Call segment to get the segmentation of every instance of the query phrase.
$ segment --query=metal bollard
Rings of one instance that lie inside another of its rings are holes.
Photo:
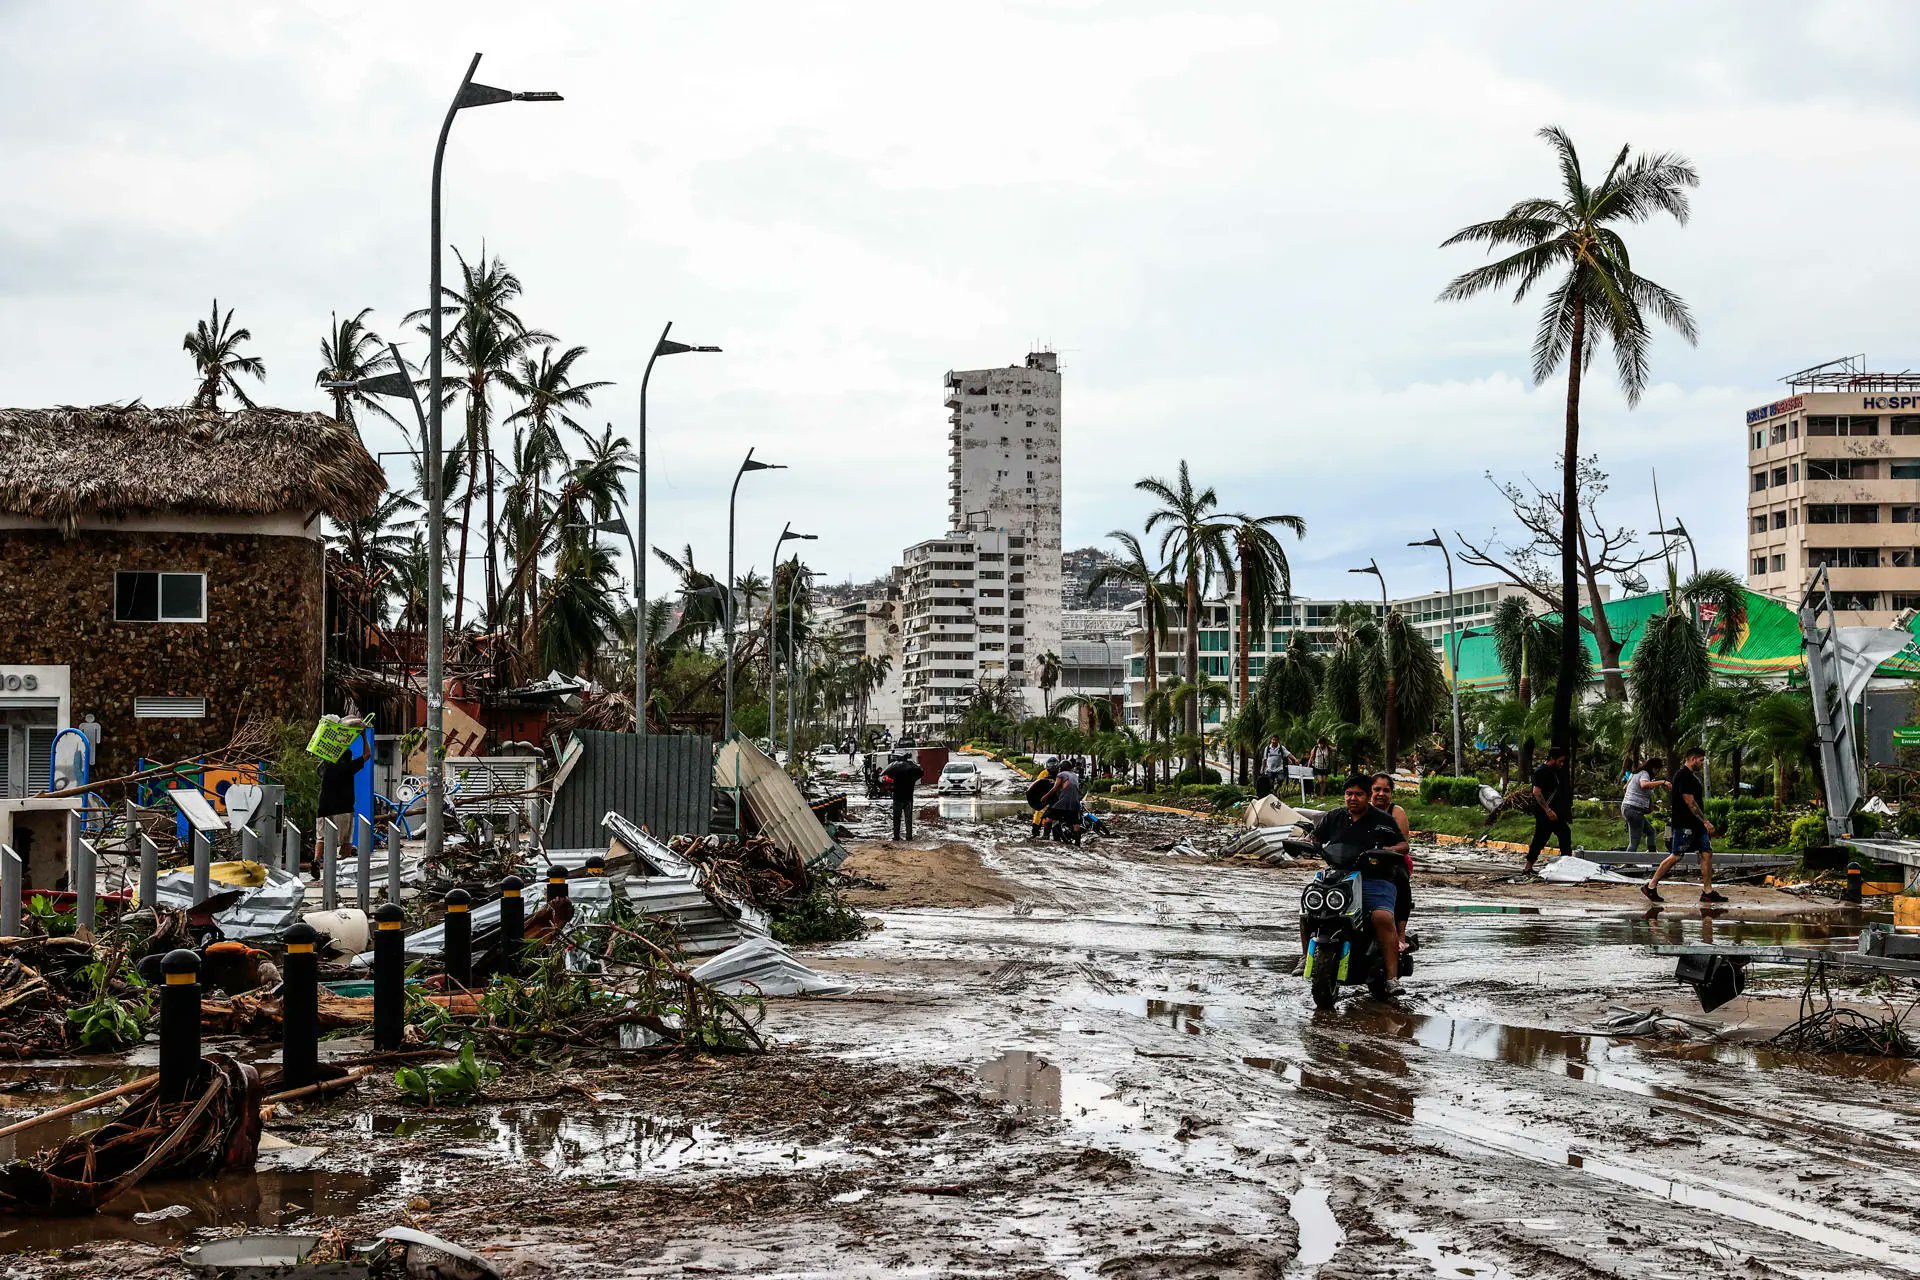
[[[162,962],[163,984],[160,1000],[159,1063],[159,1099],[162,1104],[177,1104],[190,1100],[199,1085],[201,1073],[201,987],[198,981],[200,958],[192,951],[179,949],[167,953]]]
[[[399,825],[396,821],[388,827],[384,840],[387,862],[387,900],[396,903],[400,902],[402,891],[401,856],[401,838]]]
[[[0,844],[0,937],[20,937],[22,922],[22,899],[24,876],[24,863],[9,845]]]
[[[322,910],[334,911],[338,904],[337,884],[340,835],[335,820],[324,818],[321,822],[322,854]]]
[[[443,926],[445,968],[449,983],[463,988],[471,985],[472,976],[470,895],[464,890],[456,888],[449,891],[445,898],[445,914]]]
[[[546,898],[550,902],[556,898],[569,897],[568,873],[565,868],[556,864],[549,867],[546,886]]]
[[[491,819],[482,819],[480,826],[481,844],[484,850],[491,852],[494,842],[494,829]]]
[[[1845,903],[1858,904],[1863,903],[1863,871],[1857,863],[1850,863],[1846,870],[1846,881],[1842,899]]]
[[[139,905],[143,908],[156,909],[158,866],[159,850],[154,841],[143,830],[138,837],[140,874]]]
[[[517,857],[519,845],[520,811],[519,806],[509,806],[507,818],[507,841],[509,857]]]
[[[66,855],[66,888],[71,890],[75,887],[77,875],[79,843],[83,835],[83,817],[81,809],[77,808],[68,811],[66,825],[67,844]]]
[[[372,894],[371,881],[371,861],[373,838],[372,824],[357,813],[354,818],[356,855],[356,903],[361,912],[371,911]]]
[[[300,832],[290,823],[283,828],[283,869],[292,875],[299,876],[302,851],[302,838]]]
[[[95,930],[97,919],[97,876],[98,858],[97,851],[92,842],[83,838],[78,845],[77,877],[73,887],[75,895],[76,927],[91,933]]]
[[[501,972],[516,975],[520,973],[524,948],[524,929],[525,909],[522,880],[518,876],[508,875],[502,882],[500,902],[500,955],[499,968]]]
[[[373,1042],[376,1050],[392,1050],[400,1048],[405,1024],[404,978],[404,912],[396,903],[386,903],[375,912],[374,957],[373,968],[374,996]]]
[[[318,956],[316,947],[320,934],[302,920],[286,931],[286,959],[282,989],[283,1044],[282,1049],[283,1074],[281,1089],[305,1087],[318,1080]]]
[[[240,852],[242,860],[254,862],[259,862],[259,837],[251,825],[242,825],[240,832]]]
[[[604,876],[606,872],[606,860],[604,854],[594,853],[588,856],[585,862],[585,870],[589,876]]]
[[[211,850],[205,833],[195,829],[192,834],[191,841],[193,864],[193,900],[196,905],[209,897]]]

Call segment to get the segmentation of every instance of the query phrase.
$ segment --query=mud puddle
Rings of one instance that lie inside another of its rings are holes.
[[[1413,1072],[1399,1055],[1347,1044],[1349,1063],[1293,1063],[1269,1057],[1241,1057],[1245,1064],[1271,1073],[1297,1090],[1347,1101],[1372,1113],[1445,1134],[1463,1144],[1604,1180],[1633,1192],[1775,1232],[1856,1257],[1897,1267],[1920,1268],[1920,1239],[1892,1225],[1858,1219],[1840,1225],[1813,1203],[1702,1173],[1649,1164],[1632,1152],[1607,1150],[1589,1142],[1560,1142],[1526,1132],[1504,1113],[1421,1096]],[[1908,1177],[1830,1150],[1821,1153],[1907,1184]],[[1752,1105],[1725,1108],[1728,1115],[1753,1120]],[[1502,1037],[1490,1032],[1485,1043],[1497,1047]]]
[[[1075,1129],[1097,1132],[1116,1132],[1137,1128],[1143,1120],[1143,1108],[1119,1099],[1107,1083],[1092,1076],[1062,1069],[1044,1054],[1033,1050],[1008,1050],[978,1067],[977,1075],[990,1094],[1017,1107],[1057,1117]]]
[[[432,1189],[436,1181],[426,1173],[373,1175],[304,1169],[224,1176],[215,1179],[144,1183],[131,1189],[98,1214],[63,1218],[0,1218],[0,1253],[65,1249],[112,1240],[127,1240],[170,1250],[185,1242],[194,1231],[204,1228],[288,1229],[311,1219],[322,1222],[353,1212],[376,1198],[389,1197],[397,1202]]]
[[[1288,1199],[1289,1214],[1295,1223],[1298,1239],[1298,1251],[1287,1273],[1289,1280],[1302,1280],[1315,1274],[1319,1266],[1331,1260],[1345,1241],[1345,1233],[1336,1220],[1329,1202],[1329,1187],[1323,1182],[1309,1177]]]
[[[359,1117],[356,1128],[362,1134],[424,1139],[434,1143],[428,1159],[497,1159],[536,1165],[553,1174],[622,1180],[675,1174],[724,1171],[732,1174],[805,1170],[858,1159],[848,1150],[772,1140],[730,1137],[711,1126],[648,1115],[539,1106],[494,1108],[474,1116],[376,1112]]]

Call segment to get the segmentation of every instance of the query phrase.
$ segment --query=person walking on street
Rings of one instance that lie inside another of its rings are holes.
[[[1273,735],[1264,748],[1261,770],[1256,778],[1256,798],[1274,793],[1285,778],[1285,772],[1292,759],[1291,754],[1277,736]]]
[[[1325,736],[1320,736],[1309,752],[1308,762],[1315,778],[1315,789],[1317,794],[1326,795],[1331,775],[1333,754],[1331,744]]]
[[[1572,853],[1570,825],[1571,790],[1566,749],[1556,744],[1547,751],[1544,761],[1534,772],[1531,782],[1531,795],[1536,807],[1534,831],[1525,860],[1524,874],[1533,874],[1538,856],[1551,840],[1558,839],[1561,855]]]
[[[1032,813],[1030,839],[1041,839],[1046,834],[1046,813],[1048,805],[1048,798],[1052,793],[1054,782],[1053,765],[1042,766],[1027,790],[1025,798]]]
[[[895,841],[913,839],[914,795],[916,786],[924,778],[924,770],[904,749],[893,752],[893,760],[881,775],[889,781],[892,801],[893,836]]]
[[[1663,770],[1663,761],[1656,757],[1647,760],[1626,779],[1621,809],[1628,833],[1627,853],[1640,852],[1643,840],[1648,851],[1653,849],[1652,832],[1649,819],[1654,805],[1653,790],[1670,787],[1670,783],[1658,776]]]
[[[1705,793],[1700,774],[1705,758],[1705,751],[1696,745],[1685,752],[1682,767],[1675,771],[1670,784],[1672,811],[1670,822],[1673,838],[1671,854],[1660,863],[1642,892],[1651,902],[1664,902],[1658,891],[1661,881],[1677,864],[1684,853],[1698,852],[1702,892],[1699,901],[1704,904],[1724,904],[1728,899],[1714,891],[1712,881],[1712,850],[1710,841],[1715,831],[1704,810]]]

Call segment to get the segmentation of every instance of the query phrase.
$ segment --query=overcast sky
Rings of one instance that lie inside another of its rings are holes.
[[[216,295],[251,329],[269,371],[261,402],[322,409],[313,381],[328,314],[370,306],[383,335],[426,301],[428,164],[442,111],[474,50],[486,83],[564,92],[564,105],[507,105],[462,113],[448,153],[447,240],[499,252],[525,281],[524,318],[590,350],[577,374],[612,381],[587,418],[631,431],[645,351],[663,323],[727,353],[662,362],[652,386],[651,542],[723,562],[727,484],[748,445],[792,469],[744,481],[740,559],[763,564],[783,520],[820,535],[812,560],[834,578],[881,573],[905,545],[944,531],[946,369],[1012,364],[1038,343],[1062,354],[1066,545],[1084,545],[1145,516],[1131,482],[1188,461],[1231,509],[1303,515],[1311,528],[1294,553],[1296,590],[1318,596],[1352,591],[1346,567],[1377,554],[1396,596],[1438,584],[1437,558],[1402,545],[1434,525],[1482,536],[1504,522],[1484,472],[1549,478],[1560,439],[1562,385],[1530,386],[1526,359],[1536,312],[1499,299],[1440,305],[1435,293],[1480,255],[1437,245],[1451,230],[1556,187],[1539,125],[1565,126],[1595,171],[1623,144],[1683,152],[1702,173],[1693,222],[1631,231],[1635,266],[1693,303],[1702,341],[1657,338],[1652,389],[1631,413],[1605,377],[1589,385],[1585,439],[1614,475],[1608,518],[1651,528],[1650,468],[1715,565],[1743,569],[1743,408],[1777,398],[1782,374],[1851,352],[1892,370],[1920,361],[1912,345],[1913,209],[1920,208],[1915,9],[1895,3],[1612,4],[1599,11],[1521,4],[771,3],[71,3],[0,0],[0,117],[10,122],[0,202],[0,403],[181,402],[194,382],[180,339]]]

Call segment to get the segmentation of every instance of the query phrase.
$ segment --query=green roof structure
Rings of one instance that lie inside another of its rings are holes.
[[[1747,595],[1748,617],[1744,635],[1732,653],[1723,654],[1718,651],[1719,633],[1713,635],[1712,666],[1721,675],[1789,679],[1804,670],[1804,650],[1796,610],[1777,599],[1749,591]],[[1620,645],[1620,664],[1629,673],[1647,621],[1666,607],[1666,592],[1653,592],[1605,602],[1604,609],[1608,629]],[[1497,690],[1507,687],[1507,673],[1501,668],[1491,628],[1478,626],[1462,631],[1459,642],[1460,681],[1463,688]],[[1920,677],[1920,659],[1909,651],[1882,665],[1876,676],[1908,679]],[[1596,668],[1600,664],[1598,646],[1591,633],[1583,629],[1580,636]],[[1591,617],[1591,608],[1581,609],[1582,617]]]

